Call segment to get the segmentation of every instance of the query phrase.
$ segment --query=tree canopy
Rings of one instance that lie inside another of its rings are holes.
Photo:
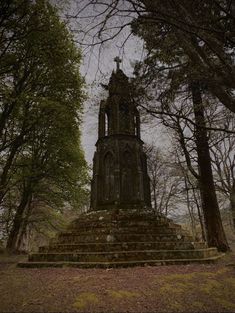
[[[85,97],[84,90],[84,82],[79,71],[81,59],[81,51],[74,45],[72,37],[65,24],[61,21],[55,8],[46,0],[38,0],[34,2],[26,0],[2,1],[1,6],[2,16],[0,24],[1,30],[0,77],[0,92],[1,96],[0,107],[0,128],[1,170],[0,183],[1,215],[3,219],[7,211],[11,211],[11,216],[8,244],[8,248],[16,248],[20,233],[26,224],[30,223],[30,216],[36,213],[37,208],[46,204],[48,208],[59,211],[66,207],[75,207],[79,209],[86,201],[87,168],[80,142],[80,132],[82,108]]]

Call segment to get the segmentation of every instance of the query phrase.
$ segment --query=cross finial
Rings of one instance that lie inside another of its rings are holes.
[[[115,69],[119,70],[120,68],[120,64],[122,61],[118,56],[114,58],[115,63],[116,61],[117,68]]]

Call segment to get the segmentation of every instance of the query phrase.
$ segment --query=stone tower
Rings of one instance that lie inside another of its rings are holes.
[[[119,67],[119,62],[117,68],[112,74],[108,86],[107,86],[109,94],[106,101],[102,100],[100,104],[99,115],[98,138],[96,145],[96,150],[93,161],[93,176],[91,188],[91,210],[99,210],[113,208],[129,209],[145,207],[151,207],[150,190],[149,178],[147,172],[147,167],[146,156],[143,150],[143,143],[140,137],[140,119],[138,110],[131,97],[131,86],[127,77]]]

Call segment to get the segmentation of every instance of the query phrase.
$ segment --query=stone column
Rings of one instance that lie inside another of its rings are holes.
[[[100,104],[99,116],[98,131],[98,137],[100,138],[105,136],[105,107],[104,109],[105,105],[105,101],[102,100]]]

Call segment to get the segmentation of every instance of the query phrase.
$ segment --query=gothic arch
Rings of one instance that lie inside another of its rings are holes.
[[[133,156],[130,149],[125,149],[123,153],[124,167],[127,168],[131,168],[133,165]]]
[[[104,118],[104,130],[105,136],[108,136],[110,131],[110,114],[109,110],[106,109],[105,111]]]
[[[123,158],[122,178],[122,196],[124,201],[131,200],[132,200],[134,193],[134,182],[133,163],[133,154],[130,149],[126,148],[123,152],[122,158]]]
[[[134,149],[132,149],[130,144],[129,143],[125,143],[122,147],[123,155],[126,153],[130,153],[132,156],[133,150]]]
[[[115,161],[114,156],[112,152],[108,151],[109,152],[106,152],[103,159],[104,177],[104,187],[103,191],[104,199],[110,201],[112,201],[114,197],[114,165]]]

